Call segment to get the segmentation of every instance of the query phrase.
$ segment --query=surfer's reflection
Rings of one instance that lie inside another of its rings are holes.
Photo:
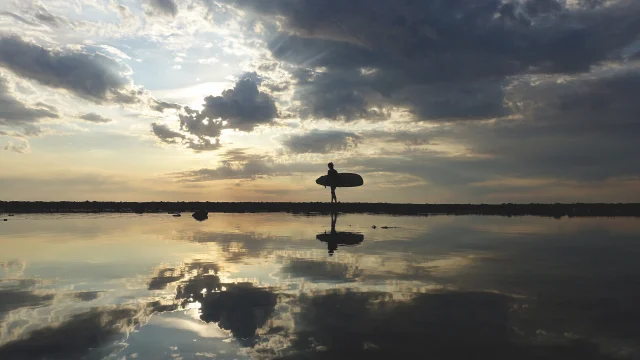
[[[316,239],[327,243],[328,250],[329,256],[332,256],[339,246],[352,246],[360,244],[364,241],[364,236],[363,234],[348,232],[337,232],[335,228],[338,216],[338,213],[331,213],[331,229],[330,233],[325,232],[316,236]]]

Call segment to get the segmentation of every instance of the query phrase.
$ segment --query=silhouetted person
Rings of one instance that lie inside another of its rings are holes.
[[[336,232],[335,228],[338,216],[339,215],[335,212],[332,212],[331,215],[331,234],[334,235],[336,234]]]
[[[327,175],[328,181],[327,181],[331,189],[331,203],[336,202],[337,204],[337,198],[335,192],[335,190],[338,184],[338,172],[334,169],[334,165],[331,161],[328,165],[329,169]]]
[[[338,214],[333,212],[331,214],[331,235],[333,239],[333,241],[329,241],[328,244],[328,252],[329,256],[332,256],[337,248],[337,242],[336,235],[337,237],[337,232],[335,228],[337,220]]]

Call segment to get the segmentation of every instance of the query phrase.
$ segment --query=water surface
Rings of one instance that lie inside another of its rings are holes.
[[[0,359],[367,359],[410,358],[464,359],[473,358],[512,359],[616,359],[639,357],[640,321],[639,221],[633,218],[582,218],[566,219],[463,216],[398,217],[371,215],[340,215],[332,228],[332,216],[305,217],[286,214],[213,214],[200,223],[187,214],[177,218],[168,214],[112,215],[17,215],[0,224]]]

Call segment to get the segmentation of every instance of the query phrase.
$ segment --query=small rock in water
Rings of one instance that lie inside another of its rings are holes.
[[[181,214],[179,213],[175,213],[177,214],[173,214],[173,217],[181,217]]]
[[[208,212],[206,211],[197,211],[192,214],[192,217],[198,221],[203,221],[207,219],[208,219]]]
[[[8,219],[3,219],[3,221],[8,221]]]
[[[14,214],[10,214],[7,216],[12,217],[14,216]]]
[[[374,225],[371,227],[374,229],[376,229],[376,226]]]

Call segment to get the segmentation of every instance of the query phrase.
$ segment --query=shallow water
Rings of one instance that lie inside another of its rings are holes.
[[[639,358],[640,320],[640,221],[633,218],[555,219],[532,217],[518,218],[463,216],[398,217],[365,215],[339,215],[332,233],[330,216],[303,217],[286,214],[210,214],[208,221],[196,222],[189,213],[177,218],[168,214],[116,215],[16,215],[0,225],[0,359],[352,359],[425,358],[448,359],[596,359]]]

